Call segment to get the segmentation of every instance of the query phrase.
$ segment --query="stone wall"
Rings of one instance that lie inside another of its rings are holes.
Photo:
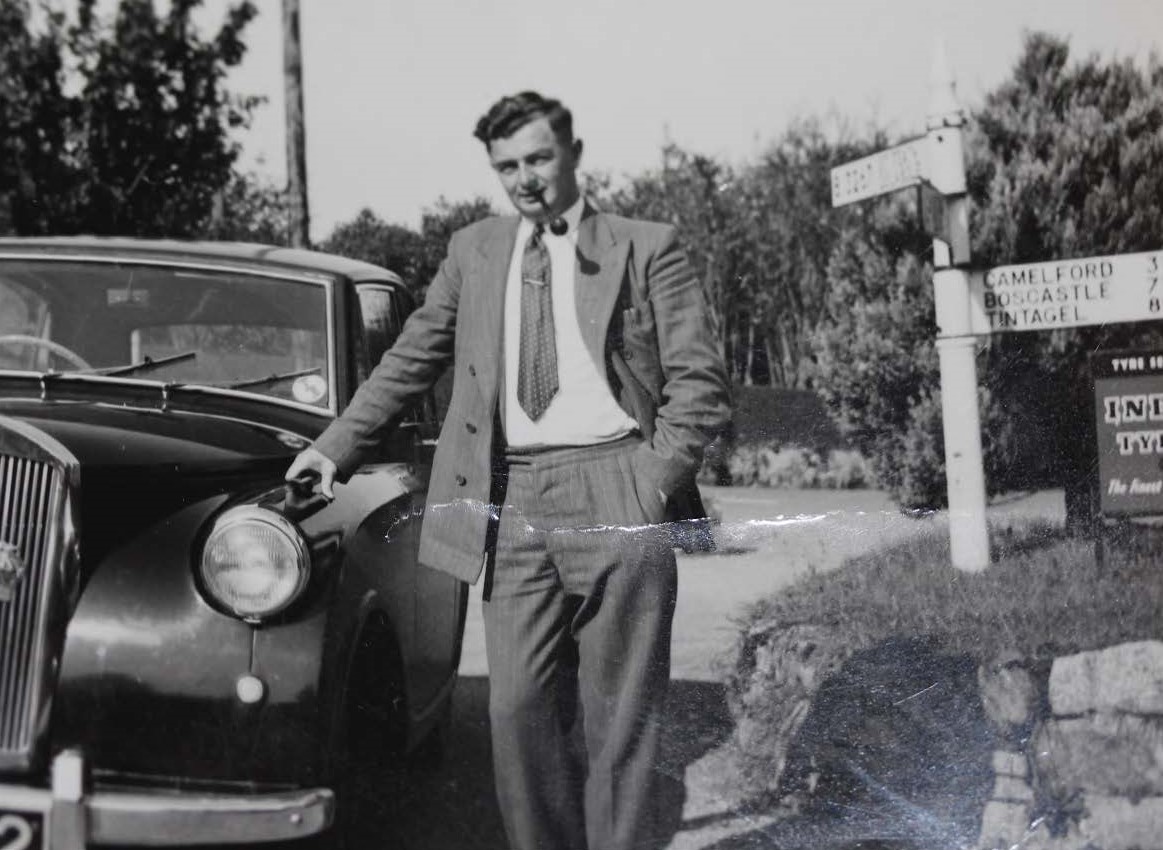
[[[880,825],[869,822],[861,839],[911,837],[980,850],[1163,850],[1163,642],[1130,643],[1033,664],[1011,652],[964,674],[960,659],[939,656],[921,641],[895,641],[870,651],[853,652],[827,627],[798,625],[751,635],[750,661],[733,685],[737,743],[766,792],[795,799],[796,810],[820,812],[833,821],[856,811],[876,813]],[[894,836],[884,831],[885,825],[905,828]],[[942,799],[938,786],[948,786],[952,795]]]
[[[1016,666],[1004,677],[997,664],[981,672],[983,701],[1003,740],[1016,747],[995,753],[996,789],[984,813],[979,850],[1019,846],[1060,850],[1163,850],[1163,642],[1143,641],[1054,659],[1045,688],[1046,700],[1028,698],[1039,689],[1030,673]],[[1030,736],[1018,741],[1006,733],[1016,726],[1031,728]],[[1028,715],[1018,719],[1024,701]]]

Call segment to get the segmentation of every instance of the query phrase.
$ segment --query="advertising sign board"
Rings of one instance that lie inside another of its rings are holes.
[[[1107,516],[1163,515],[1163,350],[1118,350],[1094,352],[1091,356],[1090,364],[1094,388],[1100,501],[1100,511]]]

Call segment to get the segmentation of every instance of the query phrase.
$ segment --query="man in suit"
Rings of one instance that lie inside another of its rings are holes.
[[[495,103],[474,131],[519,215],[489,218],[455,233],[426,298],[344,412],[289,468],[288,479],[314,471],[325,495],[355,468],[416,395],[427,389],[451,362],[454,372],[452,396],[437,448],[421,537],[420,561],[474,583],[485,572],[484,613],[497,793],[509,841],[515,850],[610,850],[650,845],[655,794],[654,767],[669,671],[670,636],[676,591],[675,557],[665,522],[699,516],[694,480],[704,445],[729,416],[725,374],[702,291],[670,227],[601,213],[584,202],[576,178],[583,143],[573,136],[571,113],[559,102],[527,91]],[[578,764],[568,740],[580,696],[588,764]]]

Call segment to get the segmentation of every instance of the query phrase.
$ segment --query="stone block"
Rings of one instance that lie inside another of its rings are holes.
[[[1104,795],[1147,796],[1163,796],[1163,719],[1105,712],[1085,717],[1052,719],[1041,725],[1034,735],[1032,745],[1037,773],[1059,794],[1070,794],[1076,791],[1091,792]]]
[[[1032,721],[1038,698],[1037,689],[1032,676],[1023,665],[1023,660],[1015,652],[1004,652],[990,662],[979,667],[977,675],[980,695],[985,712],[996,731],[1007,739],[1027,728]]]
[[[1028,777],[1028,763],[1024,753],[1004,750],[995,750],[992,756],[992,764],[995,774],[1022,778]]]
[[[1085,799],[1086,813],[1079,823],[1078,831],[1083,837],[1104,850],[1163,850],[1163,797],[1144,798],[1135,804],[1126,798],[1097,795],[1087,795]]]
[[[1058,658],[1054,661],[1050,675],[1049,696],[1054,715],[1073,715],[1096,711],[1116,711],[1140,714],[1163,714],[1163,641],[1138,641],[1119,645],[1102,650]]]
[[[990,800],[986,805],[983,813],[981,833],[977,846],[981,850],[997,850],[1014,846],[1020,844],[1030,827],[1029,811],[1027,806],[1022,804]]]
[[[1002,775],[997,775],[992,794],[992,799],[1000,801],[1026,803],[1033,801],[1033,793],[1031,788],[1023,779]]]

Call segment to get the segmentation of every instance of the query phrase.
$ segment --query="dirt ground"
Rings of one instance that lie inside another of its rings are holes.
[[[901,514],[882,493],[871,491],[792,491],[722,488],[705,488],[723,515],[718,554],[680,556],[678,601],[673,646],[672,684],[668,704],[667,738],[660,768],[667,778],[663,803],[666,850],[742,850],[775,847],[763,831],[781,812],[751,812],[734,788],[730,738],[732,728],[720,675],[734,641],[733,619],[748,604],[780,590],[810,569],[831,570],[849,556],[917,532],[938,519],[912,519]],[[397,800],[394,832],[408,849],[462,850],[506,847],[493,792],[487,709],[487,678],[478,587],[471,598],[448,757],[439,768],[412,775]],[[990,511],[1062,518],[1062,493],[1044,493],[1002,502]]]

